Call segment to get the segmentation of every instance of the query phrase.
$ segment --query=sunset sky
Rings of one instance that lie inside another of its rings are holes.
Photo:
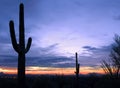
[[[32,37],[33,40],[32,45],[30,50],[27,54],[26,61],[26,73],[31,74],[74,74],[75,68],[75,52],[78,52],[79,58],[80,68],[80,72],[83,73],[100,72],[102,71],[100,66],[101,64],[101,60],[109,58],[109,54],[111,49],[111,44],[114,42],[113,37],[114,39],[114,34],[120,34],[120,0],[0,0],[0,72],[9,73],[16,73],[17,61],[17,54],[14,50],[11,43],[9,29],[9,22],[10,20],[14,20],[15,24],[15,29],[17,38],[18,40],[19,35],[18,31],[19,17],[19,5],[21,2],[24,3],[25,10],[25,32],[26,42],[28,38],[28,37]]]

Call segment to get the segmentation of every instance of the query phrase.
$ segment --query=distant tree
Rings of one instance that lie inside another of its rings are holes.
[[[115,43],[112,45],[112,49],[110,55],[109,61],[103,60],[102,62],[102,66],[101,66],[103,69],[105,73],[110,75],[110,77],[115,78],[113,77],[118,78],[119,78],[120,66],[120,36],[116,34],[114,39]]]

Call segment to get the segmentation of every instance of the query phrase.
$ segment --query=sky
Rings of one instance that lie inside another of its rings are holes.
[[[19,38],[18,26],[19,24],[19,5],[20,3],[24,3],[25,19],[25,35],[26,43],[27,43],[27,38],[32,37],[32,44],[30,49],[26,56],[26,73],[37,74],[74,74],[75,68],[75,52],[78,52],[79,61],[80,65],[80,72],[82,73],[101,72],[102,70],[100,66],[103,59],[105,59],[109,58],[109,56],[111,49],[111,45],[114,41],[114,38],[113,40],[115,34],[120,34],[120,0],[0,0],[0,48],[1,46],[0,53],[0,72],[9,73],[16,73],[17,63],[17,54],[14,50],[12,46],[11,41],[9,30],[9,20],[13,20],[15,24],[15,30],[17,38],[18,40]]]

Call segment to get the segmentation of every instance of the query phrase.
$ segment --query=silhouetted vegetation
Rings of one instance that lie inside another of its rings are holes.
[[[109,60],[107,61],[103,60],[102,65],[102,67],[105,73],[107,74],[112,78],[119,78],[120,66],[120,36],[116,35],[115,34],[115,39],[114,37],[115,42],[112,46],[112,48]]]
[[[14,49],[18,54],[18,87],[21,88],[26,88],[25,83],[25,55],[29,50],[31,45],[32,39],[33,38],[29,38],[28,41],[26,48],[25,45],[25,40],[24,25],[24,8],[23,4],[20,4],[19,20],[19,45],[17,42],[15,34],[14,26],[14,22],[12,21],[11,20],[9,24],[10,28],[10,32],[12,44]]]
[[[26,83],[28,87],[29,88],[76,88],[76,84],[75,82],[76,78],[75,80],[76,77],[71,75],[72,76],[68,75],[70,76],[60,75],[43,75],[39,76],[30,76],[26,78],[27,83]],[[105,77],[107,76],[97,75],[99,76],[94,75],[90,75],[82,76],[80,74],[79,84],[79,88],[119,88],[120,84],[120,79],[113,79],[115,80],[111,79]],[[0,78],[0,88],[17,88],[17,82],[16,84],[17,79],[15,78]]]
[[[79,68],[80,64],[78,62],[78,55],[76,51],[75,55],[76,59],[76,72],[75,70],[76,78],[76,88],[80,87],[79,86]]]

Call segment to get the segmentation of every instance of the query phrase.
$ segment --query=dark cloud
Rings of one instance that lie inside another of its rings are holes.
[[[0,55],[0,66],[13,67],[17,67],[17,56],[5,55]]]
[[[97,48],[89,46],[83,46],[84,49],[89,50],[97,50]]]
[[[56,50],[54,50],[57,46],[59,44],[55,43],[57,44],[53,44],[49,46],[42,48],[44,47],[36,47],[34,44],[33,46],[29,53],[28,54],[27,56],[26,54],[26,66],[34,66],[49,67],[70,67],[74,65],[70,64],[73,59],[72,57],[61,56],[61,55],[56,54],[56,52],[55,52]],[[0,62],[0,66],[17,67],[17,63],[18,59],[17,54],[12,47],[12,44],[11,46],[5,45],[8,47],[4,48],[6,46],[4,45],[2,49],[1,47],[2,53],[1,55],[0,53],[0,59],[1,57]],[[68,62],[66,63],[61,64],[59,64],[63,62]],[[68,63],[69,61],[71,62],[69,63]],[[15,53],[10,53],[13,52]]]
[[[105,51],[103,52],[108,51],[112,50],[111,49],[111,46],[113,45],[109,45],[107,46],[103,46],[98,48],[90,46],[83,46],[82,48],[88,51],[92,51],[90,52],[97,51]]]
[[[68,66],[72,67],[68,64],[70,63],[63,64],[65,63],[61,64],[59,63],[64,62],[71,61],[72,59],[73,58],[69,58],[64,56],[40,56],[38,57],[28,57],[27,62],[28,67],[29,66],[33,66],[31,65],[35,66],[48,67],[70,67]],[[33,59],[34,59],[34,60],[33,61]],[[69,65],[66,65],[67,64]]]
[[[34,44],[32,48],[26,57],[26,66],[32,66],[49,67],[59,67],[64,68],[71,67],[75,67],[75,57],[73,56],[69,57],[56,54],[55,50],[54,50],[57,46],[59,44],[55,44],[51,45],[47,47],[38,47],[40,48],[36,47],[36,49]],[[100,64],[100,63],[102,59],[106,59],[108,57],[110,50],[111,46],[104,46],[100,48],[97,48],[89,46],[84,46],[85,51],[91,52],[91,54],[86,56],[87,55],[81,54],[79,54],[79,58],[78,59],[81,67],[87,66],[96,68],[101,65]],[[14,52],[14,56],[13,54],[7,54],[7,53],[0,55],[1,59],[0,60],[0,66],[4,66],[17,67],[17,57],[18,59],[16,52],[12,50],[11,52]],[[9,50],[8,48],[7,50]]]
[[[48,67],[69,67],[74,66],[70,63],[65,63],[66,62],[74,60],[73,59],[68,57],[62,56],[53,56],[47,55],[49,56],[45,56],[33,57],[26,57],[26,66],[33,66]],[[5,55],[0,55],[1,59],[0,60],[0,66],[13,67],[17,67],[17,63],[18,57],[17,56]],[[64,62],[63,64],[59,64],[62,62]]]

